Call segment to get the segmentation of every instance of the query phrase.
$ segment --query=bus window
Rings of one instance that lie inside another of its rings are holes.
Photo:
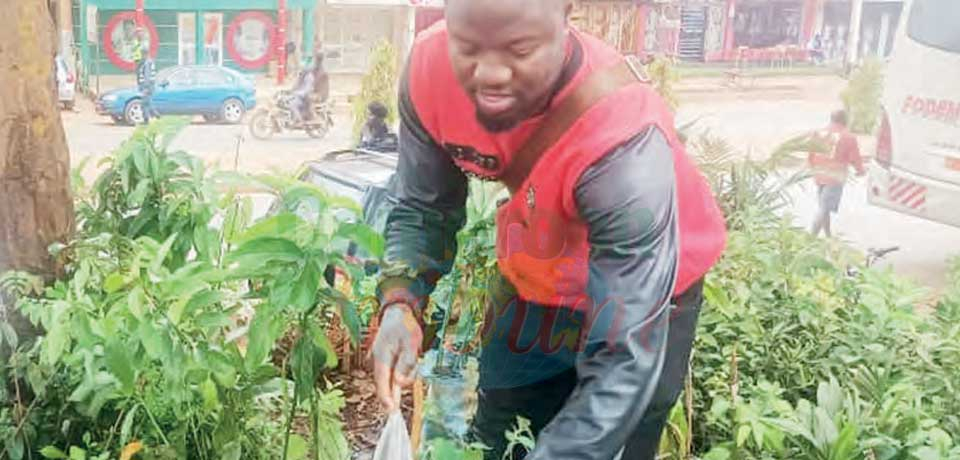
[[[960,54],[960,6],[960,1],[954,0],[915,0],[910,16],[908,27],[908,34],[910,38],[922,44],[950,52]]]

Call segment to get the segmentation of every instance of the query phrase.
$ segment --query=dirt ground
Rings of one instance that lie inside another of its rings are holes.
[[[836,76],[762,77],[738,87],[732,87],[722,78],[689,78],[679,83],[677,90],[681,105],[677,117],[679,125],[696,119],[696,129],[707,129],[741,149],[741,153],[756,158],[766,157],[780,143],[792,136],[825,126],[831,111],[840,107],[839,95],[847,82]],[[937,291],[944,286],[949,257],[960,254],[960,229],[925,221],[867,205],[864,184],[860,182],[851,186],[846,194],[842,210],[835,225],[841,238],[860,248],[896,246],[903,248],[884,262],[898,272]],[[232,169],[236,160],[238,170],[248,172],[290,172],[306,161],[318,158],[325,152],[350,146],[352,125],[348,95],[356,89],[351,82],[333,83],[336,103],[336,127],[324,140],[309,139],[304,133],[288,133],[269,141],[254,140],[243,125],[208,125],[199,120],[185,130],[172,147],[189,151],[222,168]],[[89,102],[81,101],[75,112],[64,112],[63,119],[74,164],[89,156],[95,160],[106,155],[131,134],[133,128],[113,125],[108,118],[97,116]],[[815,204],[812,189],[797,190],[793,212],[798,223],[806,225],[812,215]],[[869,156],[873,149],[873,139],[864,136],[861,140],[862,151]],[[84,177],[94,178],[96,161],[88,161]],[[272,87],[260,91],[261,96],[272,94]]]

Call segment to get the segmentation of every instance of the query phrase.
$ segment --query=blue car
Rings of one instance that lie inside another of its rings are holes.
[[[254,108],[256,103],[254,82],[251,78],[231,69],[215,66],[175,66],[158,71],[156,78],[156,89],[152,98],[153,109],[161,115],[202,115],[207,122],[240,123],[245,113]],[[110,116],[115,123],[138,124],[143,123],[143,109],[140,92],[134,87],[111,91],[103,94],[96,103],[97,114]]]

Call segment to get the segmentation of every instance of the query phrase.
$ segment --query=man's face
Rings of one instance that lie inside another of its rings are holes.
[[[568,33],[567,18],[570,6],[569,0],[447,0],[446,16],[450,43],[450,55],[453,67],[459,82],[472,99],[476,107],[478,120],[490,131],[505,131],[542,110],[549,99],[553,88],[562,71],[565,59]]]

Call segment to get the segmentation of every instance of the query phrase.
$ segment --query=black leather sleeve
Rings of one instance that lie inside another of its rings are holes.
[[[593,166],[580,178],[576,192],[578,209],[589,228],[590,258],[590,277],[588,290],[594,304],[586,349],[577,359],[578,385],[562,410],[542,432],[528,460],[583,459],[611,460],[616,456],[638,423],[652,396],[662,367],[678,259],[678,235],[674,172],[671,150],[660,131],[651,128],[620,147]]]
[[[400,127],[399,132],[399,157],[398,170],[390,185],[390,195],[395,204],[388,217],[385,230],[386,248],[383,275],[378,290],[382,303],[387,293],[407,292],[420,303],[431,293],[440,277],[451,270],[457,252],[456,235],[465,223],[465,203],[469,184],[464,174],[453,162],[449,154],[442,149],[423,126],[412,103],[405,78],[401,83],[399,102]]]

